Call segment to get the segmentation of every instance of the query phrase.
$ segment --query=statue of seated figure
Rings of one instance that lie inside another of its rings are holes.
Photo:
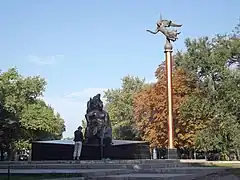
[[[108,113],[104,110],[103,109],[103,102],[101,101],[100,94],[97,94],[97,95],[90,99],[87,104],[87,109],[85,117],[87,122],[87,126],[85,132],[85,142],[86,144],[103,145],[111,145],[112,141],[112,130],[110,121]]]

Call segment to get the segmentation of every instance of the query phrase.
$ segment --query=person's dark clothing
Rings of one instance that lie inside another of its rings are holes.
[[[74,133],[74,142],[78,142],[81,141],[82,143],[83,139],[83,134],[80,130],[76,130]]]

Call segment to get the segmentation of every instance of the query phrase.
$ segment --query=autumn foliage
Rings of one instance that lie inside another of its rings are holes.
[[[141,133],[144,140],[150,142],[151,147],[168,147],[168,127],[167,120],[168,116],[167,105],[167,88],[165,70],[164,65],[160,65],[157,70],[155,74],[158,80],[157,83],[151,85],[143,90],[135,96],[134,105],[134,112],[136,123],[138,129]],[[188,77],[185,71],[181,69],[174,68],[173,73],[173,107],[174,121],[175,139],[174,141],[175,147],[188,147],[192,146],[194,139],[194,125],[181,118],[179,110],[181,105],[188,96],[190,94],[196,89],[194,81]]]

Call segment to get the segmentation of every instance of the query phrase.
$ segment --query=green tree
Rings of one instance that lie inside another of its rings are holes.
[[[113,137],[117,139],[122,139],[135,140],[140,139],[140,136],[136,128],[136,125],[134,119],[133,105],[133,101],[135,93],[139,92],[146,85],[144,79],[140,79],[139,77],[127,76],[122,79],[122,87],[120,88],[114,89],[110,89],[104,92],[104,98],[106,98],[106,103],[107,101],[105,108],[108,112],[111,120],[113,131]]]
[[[192,94],[190,98],[181,106],[181,114],[184,118],[196,123],[203,122],[203,126],[198,132],[196,138],[195,145],[197,149],[206,151],[213,150],[218,150],[222,152],[224,159],[229,155],[230,151],[238,149],[240,145],[238,138],[240,134],[239,128],[240,118],[240,75],[239,71],[240,53],[240,46],[239,35],[239,31],[237,31],[240,26],[238,25],[233,35],[217,35],[211,39],[207,37],[192,40],[187,39],[185,43],[187,48],[187,52],[178,52],[175,57],[176,65],[184,69],[196,80],[198,91]]]
[[[0,137],[1,147],[4,147],[10,151],[15,149],[17,147],[21,147],[21,141],[24,145],[27,142],[39,139],[59,139],[62,137],[62,133],[65,129],[64,122],[58,113],[55,114],[53,109],[49,106],[46,105],[44,101],[39,99],[43,94],[46,85],[46,81],[38,76],[28,77],[24,77],[17,72],[16,68],[11,68],[6,72],[0,73],[0,100],[1,104],[0,117]]]
[[[21,113],[20,120],[21,127],[23,127],[25,132],[24,137],[31,140],[44,140],[61,139],[62,137],[62,133],[65,129],[64,122],[59,113],[55,114],[53,108],[50,107],[46,105],[44,101],[40,100],[36,100],[36,102],[32,104],[28,104],[22,111]]]

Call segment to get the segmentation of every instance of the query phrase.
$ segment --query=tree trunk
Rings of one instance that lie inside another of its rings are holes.
[[[197,154],[195,150],[193,150],[194,152],[193,151],[194,155],[194,159],[196,160],[197,158]]]
[[[10,149],[8,149],[7,152],[8,155],[7,158],[8,161],[15,161],[16,159],[16,154],[17,154],[16,150]]]
[[[11,149],[7,149],[7,160],[10,161],[12,160],[12,154]]]
[[[29,152],[29,156],[28,161],[31,161],[32,159],[32,150],[30,148]]]
[[[205,160],[207,160],[207,152],[206,151],[204,152]]]
[[[189,159],[193,159],[193,150],[191,148],[189,151]]]
[[[4,161],[4,153],[3,149],[0,150],[1,152],[1,161]]]
[[[236,149],[236,157],[238,161],[240,160],[240,156],[239,149]]]

